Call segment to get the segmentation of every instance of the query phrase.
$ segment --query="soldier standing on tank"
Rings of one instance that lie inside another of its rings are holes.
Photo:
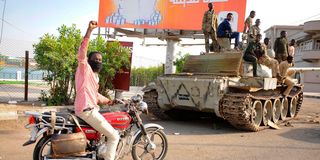
[[[251,27],[253,23],[253,18],[255,17],[256,13],[253,9],[250,13],[250,14],[246,19],[244,23],[244,25],[243,34],[245,38],[244,39],[248,38],[245,36],[248,35],[249,31],[249,30]]]
[[[211,37],[212,41],[212,47],[215,48],[214,50],[216,50],[216,48],[218,48],[217,38],[216,34],[217,26],[217,16],[214,11],[213,9],[213,5],[212,3],[208,3],[208,6],[209,10],[205,12],[203,17],[202,24],[202,30],[204,34],[205,42],[205,47],[206,53],[209,53],[210,48],[209,41],[209,37]]]
[[[261,29],[259,28],[260,24],[261,24],[260,19],[256,19],[255,24],[256,25],[252,25],[249,30],[249,33],[248,42],[254,41],[256,39],[256,35],[259,34],[260,34]]]
[[[278,37],[274,43],[275,58],[278,60],[279,64],[283,61],[286,61],[288,56],[288,42],[286,36],[287,36],[287,32],[285,31],[281,31],[280,36],[281,37]]]

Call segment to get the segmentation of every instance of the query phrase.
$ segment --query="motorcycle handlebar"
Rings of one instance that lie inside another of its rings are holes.
[[[117,98],[113,100],[113,103],[116,104],[126,104],[123,100],[119,99],[118,100]]]

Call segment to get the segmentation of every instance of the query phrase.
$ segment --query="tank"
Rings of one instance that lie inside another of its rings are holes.
[[[242,61],[242,54],[238,52],[232,52],[228,53],[218,53],[194,56],[189,57],[184,66],[183,73],[163,75],[158,77],[155,83],[151,83],[143,89],[144,95],[144,99],[148,104],[149,110],[152,114],[160,119],[174,118],[185,112],[194,115],[201,113],[212,115],[213,114],[227,121],[236,128],[248,131],[258,131],[278,123],[285,120],[289,120],[297,116],[303,101],[303,86],[296,80],[293,88],[288,96],[284,96],[283,93],[287,86],[282,83],[278,83],[276,78],[271,77],[267,74],[261,74],[261,77],[254,77],[250,76],[250,66]],[[189,116],[183,115],[185,118]]]

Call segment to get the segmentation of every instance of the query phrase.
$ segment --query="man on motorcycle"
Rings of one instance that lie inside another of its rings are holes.
[[[76,87],[75,110],[76,115],[78,116],[94,128],[94,129],[103,134],[107,137],[107,141],[104,147],[100,147],[99,154],[103,153],[102,154],[105,160],[114,160],[117,146],[119,139],[119,134],[98,111],[100,110],[98,104],[111,104],[112,101],[98,93],[99,84],[98,86],[99,79],[98,74],[102,68],[102,56],[100,52],[93,52],[89,53],[88,58],[86,56],[91,33],[97,26],[97,21],[90,21],[89,25],[80,47],[78,51],[78,66],[75,77]]]

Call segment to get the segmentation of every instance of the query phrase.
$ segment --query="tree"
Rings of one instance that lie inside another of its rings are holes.
[[[74,74],[76,70],[77,64],[76,58],[77,52],[81,42],[81,33],[79,29],[78,30],[74,24],[70,27],[63,25],[57,29],[59,33],[58,37],[48,34],[48,33],[41,37],[39,43],[34,45],[35,51],[35,59],[38,64],[39,69],[47,71],[47,76],[43,79],[48,82],[50,85],[49,95],[43,93],[41,99],[42,100],[46,101],[48,105],[72,104],[72,94],[74,90]]]
[[[189,57],[190,55],[188,53],[182,56],[180,52],[178,55],[180,57],[176,58],[175,62],[174,60],[174,65],[176,65],[176,73],[181,73],[183,70],[184,65],[186,61]]]
[[[0,54],[0,70],[2,70],[4,65],[5,65],[5,62],[7,58],[7,56]]]
[[[122,47],[120,43],[117,41],[110,42],[106,42],[101,36],[98,36],[97,38],[90,42],[89,51],[98,51],[102,53],[103,59],[103,68],[100,73],[99,76],[100,81],[99,82],[99,93],[104,94],[102,95],[109,96],[108,91],[109,89],[113,89],[112,81],[117,71],[119,71],[123,68],[129,68],[130,60],[129,62],[130,51],[128,48]]]
[[[163,66],[161,65],[159,66],[150,67],[146,68],[142,67],[138,68],[133,68],[131,71],[131,85],[136,86],[142,86],[146,85],[151,82],[156,80],[158,76],[163,75]]]

